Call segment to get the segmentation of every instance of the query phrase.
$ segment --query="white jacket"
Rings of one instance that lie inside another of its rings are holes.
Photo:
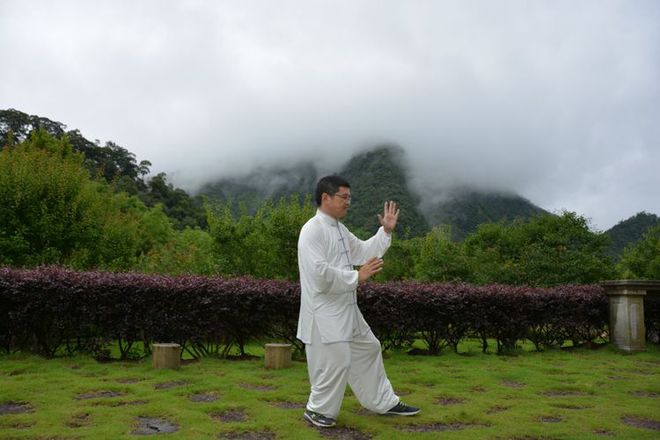
[[[363,264],[373,257],[382,257],[391,244],[391,238],[382,227],[368,241],[363,241],[354,236],[341,222],[318,210],[316,215],[307,222],[301,230],[298,243],[298,259],[301,287],[301,303],[297,334],[297,338],[306,343],[310,343],[313,323],[317,323],[322,342],[327,343],[346,341],[352,341],[353,337],[367,333],[369,327],[357,306],[356,291],[358,280],[358,273],[354,266]]]

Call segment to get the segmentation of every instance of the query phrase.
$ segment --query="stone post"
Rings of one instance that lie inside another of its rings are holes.
[[[181,345],[174,343],[154,343],[152,347],[153,361],[153,368],[158,369],[178,369],[180,366],[180,353]]]
[[[291,364],[291,344],[285,343],[270,343],[265,345],[265,368],[270,369],[277,369],[286,367]]]
[[[616,281],[607,281],[600,284],[606,289],[609,305],[609,325],[611,342],[618,348],[627,352],[642,351],[646,349],[646,331],[644,321],[644,298],[647,294],[647,290],[654,287],[653,282],[629,280],[618,280]]]

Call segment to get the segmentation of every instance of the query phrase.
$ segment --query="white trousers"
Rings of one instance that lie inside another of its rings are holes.
[[[385,413],[399,402],[399,398],[394,392],[385,372],[382,357],[380,343],[370,329],[367,334],[357,337],[351,342],[322,343],[316,323],[313,323],[311,343],[305,345],[311,391],[307,405],[307,409],[336,419],[340,409],[347,382],[362,406],[376,413]]]

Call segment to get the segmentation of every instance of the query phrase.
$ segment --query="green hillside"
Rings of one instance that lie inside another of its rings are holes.
[[[657,215],[645,212],[641,212],[633,216],[620,222],[605,233],[611,237],[612,245],[608,253],[613,259],[618,259],[625,247],[638,242],[649,228],[656,226],[660,224],[660,219]]]
[[[434,225],[444,224],[451,225],[452,239],[461,240],[468,234],[476,229],[478,224],[503,221],[512,221],[516,219],[527,219],[539,215],[548,214],[548,212],[536,206],[524,198],[513,194],[491,193],[480,192],[468,189],[461,189],[455,191],[451,197],[432,206],[426,213],[429,222]]]

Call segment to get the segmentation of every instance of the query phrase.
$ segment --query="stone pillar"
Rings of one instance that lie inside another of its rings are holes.
[[[153,361],[153,368],[158,369],[178,369],[180,366],[180,361],[181,345],[174,343],[154,343],[152,347]]]
[[[291,364],[291,344],[285,343],[270,343],[265,345],[265,368],[270,369],[277,369],[286,367]]]
[[[642,351],[646,349],[646,331],[644,321],[644,298],[648,292],[642,282],[622,280],[603,283],[608,296],[610,337],[612,343],[618,348],[626,352]]]

